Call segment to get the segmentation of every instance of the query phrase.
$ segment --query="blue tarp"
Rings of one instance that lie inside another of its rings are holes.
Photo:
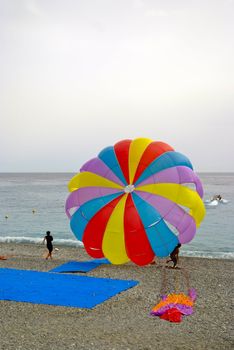
[[[87,261],[79,261],[81,262],[75,261],[71,261],[57,267],[49,271],[50,272],[64,273],[78,272],[88,272],[103,264],[110,264],[110,262],[106,259],[93,259],[95,260]]]
[[[12,269],[6,268],[0,268],[0,300],[6,300],[22,302],[27,302],[39,304],[45,304],[61,306],[84,308],[92,308],[117,294],[138,284],[138,281],[128,280],[122,280],[81,276],[67,275],[45,272]]]

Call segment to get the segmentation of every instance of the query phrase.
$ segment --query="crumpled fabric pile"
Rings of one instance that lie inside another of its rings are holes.
[[[197,296],[195,288],[191,288],[188,292],[188,296],[183,293],[176,294],[174,293],[167,295],[163,295],[160,302],[154,307],[150,313],[151,316],[157,316],[161,318],[170,322],[180,323],[184,316],[192,315],[193,311],[194,302]]]

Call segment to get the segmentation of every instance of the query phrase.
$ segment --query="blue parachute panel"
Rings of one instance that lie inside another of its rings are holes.
[[[157,210],[148,203],[143,200],[136,194],[132,192],[132,197],[135,205],[140,217],[142,222],[153,251],[154,251],[155,255],[159,257],[165,257],[169,255],[177,245],[179,241],[177,237],[169,228],[166,224],[163,219],[160,215]]]
[[[123,184],[127,185],[126,179],[125,178],[123,174],[120,166],[115,153],[114,151],[114,147],[112,146],[110,146],[101,151],[98,156],[113,172],[122,182]]]
[[[172,151],[170,151],[163,154],[159,157],[154,160],[144,171],[135,183],[134,185],[136,186],[141,182],[148,178],[148,177],[165,169],[178,166],[186,166],[192,169],[193,170],[192,164],[191,163],[187,157],[180,153]]]
[[[93,199],[89,201],[84,204],[73,214],[71,218],[70,225],[71,229],[77,238],[78,240],[82,241],[84,231],[89,221],[97,212],[114,199],[122,195],[122,191],[121,193],[117,193]]]

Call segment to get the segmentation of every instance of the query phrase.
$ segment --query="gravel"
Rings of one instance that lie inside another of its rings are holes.
[[[139,285],[115,296],[92,309],[83,309],[7,301],[0,301],[0,350],[38,350],[43,349],[116,350],[136,350],[161,349],[165,350],[202,349],[234,349],[233,316],[231,301],[233,297],[233,282],[234,260],[225,260],[181,257],[178,270],[164,269],[165,260],[158,260],[155,265],[139,267],[131,263],[119,266],[109,265],[103,265],[86,274],[90,276],[138,280]],[[9,255],[8,260],[0,260],[0,267],[43,271],[47,271],[70,260],[91,260],[82,248],[60,247],[55,251],[53,260],[48,261],[44,259],[45,249],[42,245],[30,245],[22,244],[0,243],[0,255]],[[149,316],[150,311],[160,300],[160,292],[187,292],[188,282],[191,287],[196,288],[198,296],[196,301],[193,315],[184,318],[182,322],[178,324],[165,321],[158,318]],[[188,274],[190,279],[185,280]]]

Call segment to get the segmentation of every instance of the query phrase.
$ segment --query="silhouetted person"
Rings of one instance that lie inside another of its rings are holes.
[[[172,261],[174,265],[173,264],[173,268],[175,268],[178,262],[179,254],[179,249],[181,246],[181,244],[179,243],[170,254],[170,260],[167,260],[167,263],[171,261]]]
[[[53,239],[53,236],[50,235],[50,231],[48,231],[47,230],[46,235],[44,238],[43,242],[44,244],[46,240],[46,242],[48,251],[48,256],[47,254],[46,259],[48,259],[50,257],[52,260],[52,255],[53,247],[52,243]]]

